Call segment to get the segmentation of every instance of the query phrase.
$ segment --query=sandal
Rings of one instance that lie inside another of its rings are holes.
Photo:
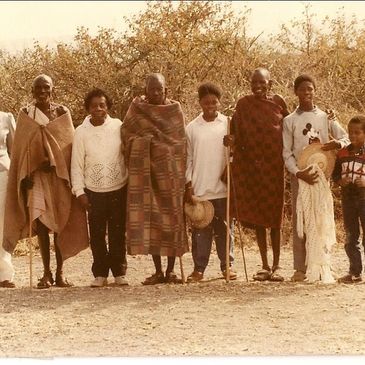
[[[357,283],[362,281],[362,279],[361,275],[356,275],[348,274],[344,276],[339,278],[337,281],[340,283],[348,284],[353,283]]]
[[[42,278],[40,278],[38,283],[37,286],[38,289],[45,289],[49,288],[54,284],[54,280],[50,271],[49,273],[45,273]]]
[[[253,275],[253,279],[256,281],[266,281],[270,279],[271,277],[271,272],[265,269],[262,269],[257,272],[257,273]]]
[[[176,274],[173,272],[166,272],[165,281],[166,283],[171,284],[182,284],[182,280],[178,278]]]
[[[142,285],[154,285],[158,284],[163,283],[165,282],[165,278],[163,273],[156,273],[152,275],[151,276],[146,278],[142,283]]]
[[[230,267],[229,274],[229,280],[236,280],[237,278],[237,273],[231,268]],[[226,278],[226,270],[223,270],[222,272],[223,278],[227,279]]]
[[[62,274],[60,275],[58,275],[56,274],[55,286],[58,287],[66,288],[67,287],[71,287],[75,285],[71,282],[70,282],[65,278],[64,278]]]
[[[275,267],[277,268],[273,268],[269,280],[275,282],[280,282],[284,281],[284,278],[280,273],[281,268],[279,267]]]
[[[0,287],[3,288],[15,288],[15,284],[12,282],[8,280],[3,280],[5,281],[0,282]]]

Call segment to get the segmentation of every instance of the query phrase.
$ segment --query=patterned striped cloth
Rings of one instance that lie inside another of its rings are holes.
[[[135,98],[128,111],[121,129],[126,163],[129,171],[126,238],[128,253],[132,255],[139,254],[151,254],[165,256],[181,256],[188,250],[183,209],[183,200],[185,181],[186,159],[186,143],[184,126],[184,117],[179,103],[174,101],[166,105],[153,105],[145,103],[141,98]]]

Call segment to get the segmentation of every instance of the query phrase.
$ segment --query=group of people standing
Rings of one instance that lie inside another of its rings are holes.
[[[186,125],[184,115],[179,103],[168,98],[165,78],[160,74],[151,74],[146,77],[145,95],[133,100],[123,121],[109,116],[112,103],[106,92],[100,89],[91,90],[85,97],[85,109],[88,115],[80,126],[74,130],[68,108],[51,102],[53,83],[50,77],[42,74],[34,79],[32,90],[34,101],[20,112],[16,124],[11,114],[0,113],[0,165],[1,191],[0,232],[4,242],[0,247],[0,287],[14,287],[11,255],[18,241],[31,235],[37,235],[45,272],[38,283],[37,288],[66,287],[73,285],[63,275],[62,262],[90,245],[93,257],[92,270],[94,277],[91,287],[107,286],[110,270],[116,285],[127,285],[127,255],[151,254],[156,272],[142,281],[144,285],[182,282],[174,270],[175,260],[189,250],[187,237],[184,204],[193,206],[208,201],[212,208],[211,219],[203,225],[192,223],[192,256],[195,270],[187,277],[189,283],[203,280],[214,238],[223,276],[236,280],[237,274],[233,269],[233,228],[231,232],[227,261],[226,239],[227,229],[233,222],[226,222],[227,188],[224,176],[227,165],[226,147],[232,147],[231,216],[242,225],[255,230],[263,268],[253,275],[254,280],[284,281],[280,269],[280,246],[284,196],[284,166],[291,175],[293,222],[294,281],[315,280],[330,281],[326,275],[330,267],[328,247],[322,246],[308,230],[306,216],[303,229],[303,215],[297,205],[303,193],[315,202],[311,188],[324,181],[324,190],[329,184],[317,164],[298,168],[298,159],[302,150],[312,143],[320,143],[322,152],[339,150],[333,180],[342,186],[345,224],[347,237],[345,248],[350,260],[350,271],[339,281],[354,282],[361,280],[362,265],[359,244],[359,218],[364,229],[364,200],[365,174],[362,170],[365,159],[365,117],[355,116],[349,123],[350,139],[333,114],[322,111],[314,104],[315,82],[309,75],[301,75],[294,81],[294,91],[298,98],[298,108],[290,114],[283,97],[271,93],[272,83],[268,69],[258,68],[252,73],[251,84],[252,94],[239,98],[232,120],[219,112],[222,93],[217,85],[207,82],[198,87],[198,98],[202,111],[199,116]],[[57,265],[55,276],[51,273],[49,232],[53,232]],[[269,266],[267,229],[269,229],[274,262]],[[309,245],[314,243],[320,253],[313,256]],[[162,269],[161,256],[167,256],[167,270]]]

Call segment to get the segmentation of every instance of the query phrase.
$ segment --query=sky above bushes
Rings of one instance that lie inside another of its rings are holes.
[[[99,26],[113,28],[119,31],[126,30],[123,20],[123,16],[130,17],[146,9],[146,1],[17,1],[0,1],[0,12],[1,16],[0,29],[0,48],[12,52],[31,46],[34,41],[38,41],[43,45],[53,46],[58,42],[71,42],[76,33],[77,27],[83,26],[89,29],[91,33],[96,33]],[[365,19],[365,6],[363,1],[310,1],[306,2],[300,1],[234,1],[232,5],[234,10],[238,12],[246,6],[252,10],[249,20],[251,36],[255,36],[263,32],[262,37],[278,32],[282,23],[294,18],[300,18],[304,8],[304,3],[311,3],[313,12],[321,19],[327,15],[331,17],[335,16],[338,11],[342,9],[348,18],[355,14],[359,20]]]

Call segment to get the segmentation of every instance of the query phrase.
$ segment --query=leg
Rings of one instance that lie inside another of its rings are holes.
[[[212,230],[212,226],[211,224],[206,227],[201,229],[193,228],[192,235],[192,253],[194,264],[194,271],[198,272],[203,274],[208,264],[211,250],[213,234]]]
[[[57,266],[56,272],[55,285],[58,287],[69,287],[73,286],[73,284],[63,277],[63,259],[59,248],[57,244],[58,235],[55,232],[54,236],[54,240],[55,254]]]
[[[364,252],[365,254],[365,197],[363,196],[362,196],[358,203],[359,205],[359,213],[362,230],[362,244]],[[361,261],[361,268],[363,268],[362,263]],[[361,260],[361,256],[360,254],[360,258]]]
[[[41,289],[45,288],[49,288],[54,282],[51,271],[50,264],[50,246],[49,231],[47,227],[46,227],[38,218],[36,222],[37,228],[37,233],[38,243],[40,250],[44,271],[43,277],[39,281],[37,287]]]
[[[161,256],[159,255],[152,255],[153,260],[155,268],[156,274],[163,274],[162,269]]]
[[[176,257],[174,256],[169,256],[167,259],[168,262],[167,267],[165,278],[165,282],[168,283],[181,284],[182,282],[182,280],[178,278],[178,277],[174,272],[174,268]]]
[[[215,215],[212,222],[212,228],[213,228],[215,244],[216,244],[217,254],[220,260],[220,268],[223,273],[226,269],[226,236],[227,232],[226,213],[226,198],[221,199],[217,199],[211,200],[214,208]],[[229,259],[230,266],[232,266],[234,259],[233,255],[234,237],[234,233],[233,231],[234,227],[231,223],[231,231],[229,245],[230,256]]]
[[[279,264],[280,256],[280,250],[281,232],[280,228],[271,228],[270,232],[272,249],[273,253],[273,261],[272,272],[270,278],[271,281],[281,282],[284,281],[284,277],[281,275],[280,270]]]
[[[270,234],[271,238],[271,242],[273,254],[273,270],[274,272],[277,267],[279,267],[280,255],[281,232],[280,228],[271,228]]]
[[[93,258],[92,270],[94,277],[100,277],[107,278],[109,270],[108,255],[105,239],[106,231],[107,213],[105,197],[103,193],[97,193],[87,190],[87,195],[89,200],[90,208],[88,215],[90,238],[90,242]]]
[[[13,282],[14,274],[14,270],[11,259],[11,254],[3,249],[2,243],[0,243],[0,287],[5,287],[12,288],[16,286]],[[0,237],[3,237],[4,220],[5,208],[6,190],[8,178],[8,172],[3,170],[0,174]]]
[[[293,243],[294,269],[301,274],[298,275],[304,278],[306,270],[305,262],[306,258],[305,237],[301,239],[298,235],[297,230],[297,216],[296,211],[298,192],[298,179],[292,175],[291,180],[291,189],[292,197],[291,195],[292,203],[292,211]]]
[[[256,237],[259,248],[261,258],[262,262],[262,267],[264,270],[271,271],[271,270],[268,264],[267,251],[267,249],[266,228],[260,226],[256,227]]]
[[[174,267],[176,258],[175,256],[169,256],[167,259],[168,263],[167,265],[166,276],[170,273],[174,271]]]
[[[63,271],[63,259],[60,251],[57,245],[57,238],[58,236],[55,232],[54,234],[54,240],[55,254],[57,267],[56,270],[56,275],[62,275]]]
[[[345,230],[346,234],[345,250],[350,262],[349,275],[359,276],[362,271],[362,266],[360,244],[359,240],[360,234],[359,216],[358,205],[357,197],[353,196],[349,196],[343,195],[342,204],[344,223]]]
[[[43,266],[44,270],[44,274],[48,274],[51,273],[50,264],[50,248],[49,231],[47,227],[39,220],[37,220],[37,234],[38,242],[42,259]]]
[[[153,260],[156,272],[152,275],[151,276],[146,278],[142,283],[144,285],[153,285],[166,282],[165,281],[165,277],[162,271],[161,256],[159,255],[152,255]]]
[[[126,187],[114,192],[108,193],[108,232],[109,254],[109,258],[110,268],[114,277],[124,276],[126,272],[126,252],[125,237],[126,195]]]

